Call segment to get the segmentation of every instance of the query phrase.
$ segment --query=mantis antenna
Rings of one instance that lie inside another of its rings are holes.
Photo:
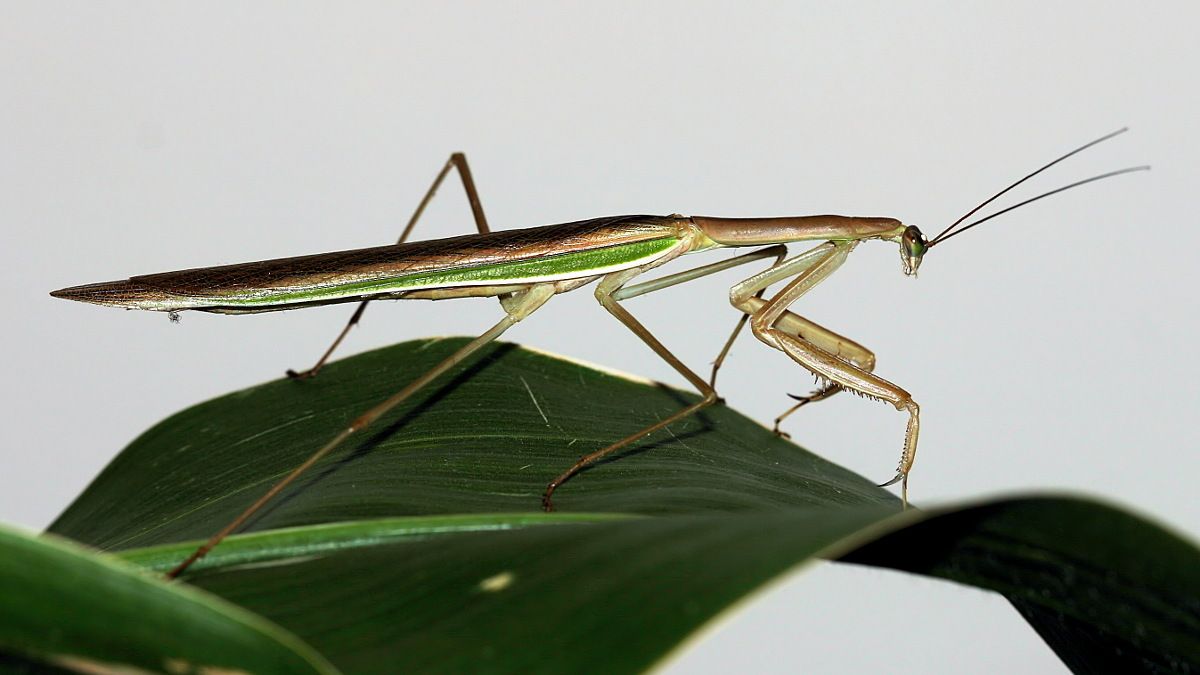
[[[1124,127],[1083,145],[1055,159],[1016,181],[979,204],[951,224],[929,242],[928,247],[951,236],[950,231],[984,207],[1023,183],[1061,162],[1091,147],[1128,131],[1128,127]],[[1089,182],[1131,171],[1147,169],[1150,167],[1137,167],[1107,174],[1073,184],[1023,202],[1017,206],[1023,205],[1052,194]],[[957,231],[960,232],[983,221],[980,220]],[[1004,210],[990,217],[1012,210],[1015,206]]]
[[[1085,184],[1128,173],[1150,170],[1149,164],[1140,166],[1130,167],[1102,174],[1078,181],[1025,200],[975,221],[949,234],[940,235],[929,243],[927,247],[931,247],[954,236],[996,217],[1025,205],[1050,196]]]

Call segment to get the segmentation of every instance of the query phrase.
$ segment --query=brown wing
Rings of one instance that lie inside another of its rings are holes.
[[[542,257],[677,235],[674,217],[634,215],[606,217],[567,223],[328,253],[146,275],[131,277],[130,282],[175,294],[194,297],[220,296],[250,288],[271,289],[299,289],[398,277],[427,271],[454,269]]]

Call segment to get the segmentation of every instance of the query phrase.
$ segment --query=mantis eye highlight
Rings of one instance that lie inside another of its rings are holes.
[[[916,226],[907,226],[902,235],[900,242],[901,254],[904,272],[905,276],[915,276],[925,253],[928,248],[928,244],[924,236]]]

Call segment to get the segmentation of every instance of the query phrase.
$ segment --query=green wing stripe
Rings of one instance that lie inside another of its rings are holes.
[[[388,279],[365,281],[325,287],[269,293],[249,298],[224,298],[219,304],[230,306],[269,305],[381,294],[411,290],[499,284],[514,284],[583,277],[628,268],[656,258],[678,244],[679,238],[666,237],[607,247],[510,263],[499,263],[442,271],[425,272]]]

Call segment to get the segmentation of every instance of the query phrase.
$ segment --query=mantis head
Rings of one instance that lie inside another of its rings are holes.
[[[919,267],[925,253],[928,249],[929,245],[919,228],[915,226],[906,226],[899,239],[901,257],[903,265],[903,271],[906,276],[916,276]]]

